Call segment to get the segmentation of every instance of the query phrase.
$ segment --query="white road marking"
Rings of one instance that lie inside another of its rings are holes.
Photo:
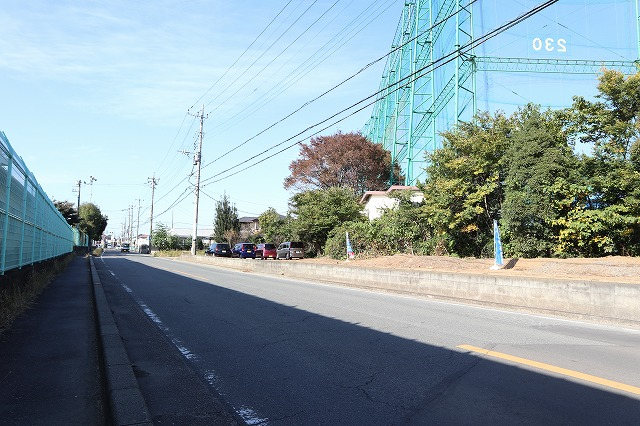
[[[122,282],[113,271],[107,269],[110,274],[114,277],[126,292],[130,294],[145,314],[170,340],[173,344],[187,360],[197,363],[201,360],[199,356],[193,352],[179,339],[172,334],[170,330],[162,321],[159,316],[148,307],[144,301],[135,295],[132,289]],[[240,408],[232,407],[239,416],[249,425],[268,425],[268,418],[260,417],[257,412],[248,406],[242,405]],[[219,377],[214,370],[206,370],[204,374],[204,378],[220,395],[225,395],[221,388]]]

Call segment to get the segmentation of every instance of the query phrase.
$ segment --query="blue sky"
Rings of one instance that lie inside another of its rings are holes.
[[[20,2],[0,0],[0,127],[51,198],[75,201],[74,182],[96,177],[93,187],[83,186],[82,201],[94,201],[110,219],[108,230],[119,234],[127,207],[142,198],[141,230],[147,231],[151,190],[145,183],[154,173],[158,179],[155,221],[190,229],[193,212],[192,195],[168,210],[189,185],[186,177],[192,170],[192,161],[178,150],[193,151],[197,125],[186,109],[207,104],[203,158],[205,164],[261,130],[388,51],[404,2],[400,0],[328,0],[140,1],[36,1]],[[569,58],[636,59],[632,0],[589,1],[566,0],[536,19],[485,46],[483,55],[521,56],[543,54],[530,48],[534,37],[566,37]],[[242,216],[258,215],[270,206],[285,214],[290,193],[281,187],[290,163],[298,154],[294,148],[236,176],[204,186],[200,206],[200,227],[212,227],[214,199],[226,192]],[[383,66],[382,61],[345,85],[202,171],[206,179],[370,94],[377,90]],[[493,74],[479,79],[488,92],[479,95],[481,108],[512,110],[527,99],[553,106],[567,105],[574,93],[593,94],[594,79]],[[476,30],[489,29],[539,2],[527,0],[509,1],[483,0],[482,22],[478,16]],[[283,91],[276,86],[317,50],[327,44],[336,50]],[[369,115],[368,109],[324,132],[361,130]],[[282,13],[219,83],[212,86],[286,4]]]

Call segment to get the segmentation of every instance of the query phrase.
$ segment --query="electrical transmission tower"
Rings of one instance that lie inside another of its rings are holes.
[[[414,185],[424,171],[425,154],[440,147],[439,133],[450,128],[458,122],[471,120],[477,111],[476,76],[478,72],[514,72],[576,74],[596,74],[604,68],[617,69],[629,75],[637,72],[640,61],[542,58],[476,56],[474,49],[474,2],[467,0],[406,0],[392,43],[392,52],[387,58],[379,88],[384,90],[375,103],[371,115],[362,132],[372,141],[380,144],[391,153],[391,159],[402,167],[406,185]],[[638,58],[640,58],[640,0],[635,0]],[[413,74],[448,55],[452,58],[428,72]],[[540,49],[544,49],[546,41],[539,38]],[[481,1],[475,4],[476,8],[484,7]],[[461,55],[450,55],[458,50]],[[534,39],[534,51],[538,47]],[[557,44],[558,50],[564,46]]]

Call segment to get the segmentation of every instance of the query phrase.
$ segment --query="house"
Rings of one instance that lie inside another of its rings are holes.
[[[420,203],[424,199],[422,192],[417,187],[413,186],[393,185],[385,191],[368,191],[364,193],[359,203],[364,204],[363,213],[371,220],[378,218],[382,215],[384,209],[392,209],[398,206],[398,200],[389,196],[391,193],[397,191],[411,191],[411,201],[415,203]]]
[[[258,234],[261,232],[261,229],[259,221],[259,217],[239,217],[240,230],[240,234],[244,237],[251,235]],[[281,220],[285,220],[287,217],[279,214],[278,215]]]
[[[243,233],[250,234],[255,234],[260,232],[259,217],[242,217],[238,219],[240,224],[240,233],[243,234]]]

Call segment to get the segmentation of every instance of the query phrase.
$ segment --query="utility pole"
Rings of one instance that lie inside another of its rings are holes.
[[[78,180],[76,184],[77,188],[78,195],[77,198],[77,210],[79,211],[80,204],[80,200],[81,190],[82,180]]]
[[[151,198],[151,207],[150,220],[149,241],[149,253],[151,250],[151,240],[153,225],[153,220],[154,200],[154,196],[155,188],[158,183],[159,179],[157,180],[154,175],[152,178],[148,178],[148,182],[151,186],[152,191]]]
[[[84,181],[84,184],[88,184],[90,187],[90,202],[92,202],[92,190],[93,182],[97,181],[96,177],[90,176],[89,181],[90,182]]]
[[[135,243],[137,249],[138,246],[139,227],[140,225],[140,212],[141,204],[140,204],[142,200],[141,199],[137,199],[138,203],[138,208],[137,221],[135,239]]]
[[[203,140],[203,123],[205,118],[208,118],[208,114],[205,116],[204,109],[205,107],[203,103],[202,111],[197,114],[189,114],[199,118],[200,122],[199,140],[198,149],[194,154],[194,163],[197,167],[195,191],[194,215],[192,237],[191,255],[195,255],[196,253],[197,233],[198,217],[199,195],[200,189],[201,157],[201,153]]]
[[[128,235],[130,245],[132,242],[133,226],[133,208],[134,208],[133,204],[131,205],[130,205],[128,209],[129,220],[129,224]]]

